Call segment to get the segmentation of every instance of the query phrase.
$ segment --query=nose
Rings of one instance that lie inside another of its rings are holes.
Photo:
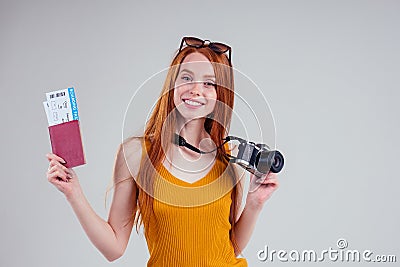
[[[202,88],[202,82],[194,82],[191,88],[190,89],[190,94],[200,96]]]

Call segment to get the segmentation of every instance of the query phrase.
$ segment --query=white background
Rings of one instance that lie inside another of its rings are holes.
[[[247,75],[259,86],[270,104],[276,123],[276,144],[286,157],[286,166],[279,176],[281,187],[266,204],[260,216],[251,240],[243,253],[251,266],[267,266],[271,262],[259,262],[256,253],[267,245],[272,249],[294,250],[313,249],[317,251],[336,247],[338,238],[346,238],[350,249],[370,249],[376,254],[393,254],[400,258],[399,181],[398,167],[400,144],[399,106],[400,40],[400,1],[241,1],[237,3],[230,1],[147,1],[1,1],[0,5],[0,24],[1,152],[2,190],[0,196],[0,266],[42,267],[51,266],[106,266],[110,265],[89,241],[63,195],[48,182],[45,175],[48,164],[45,155],[50,149],[46,118],[42,103],[47,92],[74,85],[77,96],[87,164],[76,169],[87,198],[97,213],[106,219],[110,202],[104,207],[105,192],[110,182],[116,149],[121,141],[123,116],[132,94],[150,76],[168,66],[183,36],[194,36],[230,44],[234,66]],[[142,233],[133,232],[126,253],[113,266],[145,266],[148,258],[147,247]],[[148,91],[149,102],[136,104],[145,110],[151,107],[161,88]],[[306,266],[306,263],[293,263],[294,266]]]

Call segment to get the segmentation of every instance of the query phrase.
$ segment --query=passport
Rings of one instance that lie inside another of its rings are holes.
[[[46,101],[43,103],[48,122],[48,128],[51,142],[52,152],[66,161],[67,162],[63,165],[69,168],[75,167],[86,163],[83,147],[80,128],[80,122],[78,112],[77,98],[73,87],[62,89],[46,93]]]
[[[63,158],[67,162],[63,165],[69,168],[84,165],[86,162],[83,147],[80,128],[79,120],[73,120],[48,127],[51,144],[53,153]]]

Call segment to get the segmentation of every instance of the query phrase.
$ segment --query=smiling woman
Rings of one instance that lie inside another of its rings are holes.
[[[143,225],[150,255],[147,266],[247,266],[247,259],[237,257],[248,243],[256,221],[264,203],[279,185],[275,174],[269,174],[257,191],[248,194],[244,210],[240,210],[243,189],[242,182],[235,167],[225,157],[229,148],[223,145],[223,138],[228,135],[234,100],[234,80],[231,62],[231,48],[225,44],[201,40],[194,37],[184,37],[178,52],[172,62],[159,98],[146,125],[143,136],[127,138],[119,147],[116,156],[113,175],[115,190],[108,220],[104,221],[92,210],[83,193],[76,173],[62,165],[63,159],[54,154],[47,154],[50,164],[47,176],[49,181],[65,194],[85,231],[93,243],[108,260],[112,261],[122,256],[127,246],[133,226],[136,225],[137,230]],[[214,152],[200,155],[185,147],[176,145],[172,141],[177,133],[191,144],[202,149]],[[251,181],[255,180],[255,176],[251,176]]]

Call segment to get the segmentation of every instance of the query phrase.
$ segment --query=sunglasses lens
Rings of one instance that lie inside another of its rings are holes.
[[[202,47],[202,46],[204,42],[200,39],[193,37],[187,37],[186,36],[185,41],[188,46],[190,46],[198,48]]]
[[[224,44],[220,43],[210,43],[209,47],[215,51],[219,53],[223,53],[227,52],[230,48],[230,47]]]

